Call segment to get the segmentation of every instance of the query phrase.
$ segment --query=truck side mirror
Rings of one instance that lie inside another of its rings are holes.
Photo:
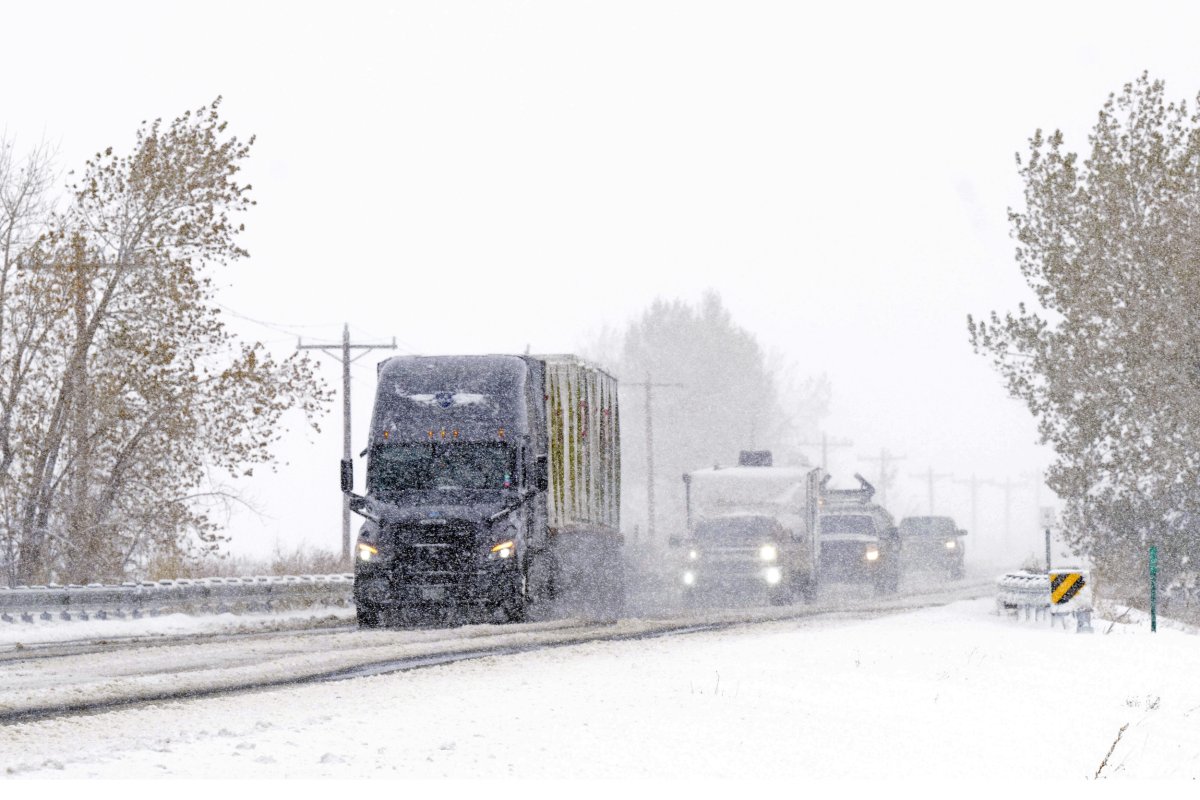
[[[681,539],[677,536],[671,536],[668,540],[668,545],[671,547],[679,547],[681,543]]]
[[[344,493],[350,493],[353,489],[353,462],[347,459],[343,459],[340,463],[341,467],[341,491]]]
[[[535,462],[535,477],[536,487],[538,491],[547,491],[549,483],[548,462],[548,455],[537,455]]]
[[[964,529],[959,529],[956,531],[956,535],[961,537],[962,536],[966,536],[968,532]]]

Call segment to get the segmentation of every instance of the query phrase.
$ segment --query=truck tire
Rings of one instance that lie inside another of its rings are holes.
[[[819,587],[816,575],[811,575],[800,582],[800,594],[805,604],[811,604],[816,601]]]
[[[515,571],[511,590],[502,608],[506,621],[514,623],[524,622],[528,619],[529,609],[528,585],[524,568]]]
[[[371,606],[358,605],[356,608],[356,616],[359,629],[377,628],[380,624],[380,613],[379,609]]]

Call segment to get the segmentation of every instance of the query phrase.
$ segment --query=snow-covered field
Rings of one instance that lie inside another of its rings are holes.
[[[881,780],[897,786],[952,786],[986,795],[1002,782],[1035,791],[1040,782],[1132,778],[1200,778],[1200,648],[1194,634],[1162,627],[1153,635],[1144,620],[1114,625],[1098,619],[1092,636],[996,616],[991,598],[871,618],[820,617],[648,640],[592,643],[387,675],[0,727],[0,758],[6,777],[32,778],[302,778],[563,779],[632,778],[772,780]]]

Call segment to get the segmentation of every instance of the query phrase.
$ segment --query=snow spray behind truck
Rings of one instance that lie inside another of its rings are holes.
[[[787,603],[798,595],[811,602],[818,588],[819,543],[816,536],[822,470],[773,466],[771,451],[741,451],[737,467],[703,469],[684,474],[687,510],[687,538],[670,542],[682,553],[678,575],[687,593],[716,590],[737,593],[764,593],[772,603]]]
[[[354,511],[365,518],[356,546],[354,596],[362,628],[439,618],[523,620],[533,607],[561,598],[581,599],[608,616],[619,613],[624,593],[619,523],[620,455],[617,380],[601,369],[570,355],[528,356],[397,356],[382,362],[367,449],[366,496],[353,495],[352,463],[342,462],[342,487]]]

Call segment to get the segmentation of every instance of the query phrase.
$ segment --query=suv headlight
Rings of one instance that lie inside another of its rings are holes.
[[[766,544],[761,547],[759,551],[759,556],[760,560],[770,562],[775,561],[778,556],[778,552],[776,546],[772,544]]]

